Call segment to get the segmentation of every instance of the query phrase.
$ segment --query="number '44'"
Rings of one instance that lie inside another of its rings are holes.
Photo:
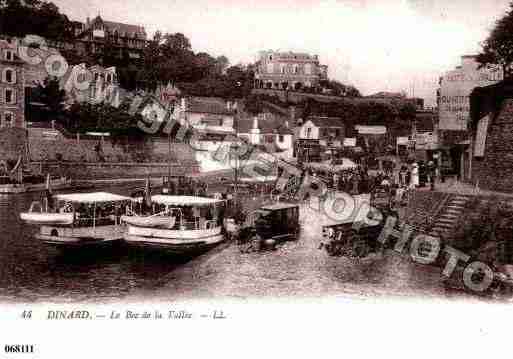
[[[32,317],[32,311],[30,310],[24,310],[22,314],[22,318],[25,319],[31,319]]]

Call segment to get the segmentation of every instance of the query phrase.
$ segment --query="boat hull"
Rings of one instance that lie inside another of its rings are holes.
[[[180,255],[194,254],[204,252],[216,246],[224,241],[224,236],[222,233],[222,228],[218,227],[206,230],[166,230],[151,228],[144,228],[129,225],[126,233],[124,237],[125,242],[130,245],[141,248],[163,250],[169,253]]]
[[[93,228],[89,227],[77,228],[66,226],[41,226],[41,231],[35,237],[44,243],[51,246],[75,248],[96,246],[100,245],[111,244],[118,242],[122,242],[124,230],[123,227],[116,225],[110,225],[106,226],[100,226]]]

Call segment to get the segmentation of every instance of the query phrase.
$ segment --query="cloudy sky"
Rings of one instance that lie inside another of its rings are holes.
[[[381,91],[405,91],[409,94],[426,98],[428,104],[433,104],[438,78],[441,74],[459,64],[461,55],[476,53],[496,20],[508,9],[509,0],[252,0],[53,0],[71,19],[85,21],[87,16],[92,17],[100,14],[104,19],[144,25],[150,35],[158,29],[164,32],[182,32],[189,38],[195,51],[206,51],[213,55],[226,55],[232,64],[254,62],[257,51],[266,49],[299,50],[319,55],[322,62],[328,65],[330,77],[356,86],[365,94]]]

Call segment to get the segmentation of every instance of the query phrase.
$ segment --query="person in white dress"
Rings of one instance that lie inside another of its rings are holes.
[[[411,188],[415,188],[419,186],[419,171],[418,164],[415,162],[413,165],[413,167],[411,173],[411,182],[410,184]]]

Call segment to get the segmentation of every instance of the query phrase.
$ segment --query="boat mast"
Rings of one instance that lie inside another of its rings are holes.
[[[239,132],[238,123],[238,114],[239,112],[237,107],[235,110],[234,122],[235,126],[235,135],[237,139],[236,146],[235,158],[234,179],[234,203],[237,203],[238,197],[238,178],[239,156],[239,140],[238,136]]]
[[[169,130],[168,137],[168,176],[167,180],[168,190],[168,194],[170,194],[171,186],[170,182],[171,180],[171,133],[173,131]],[[168,109],[168,113],[171,114],[170,109],[171,111],[171,104],[169,104]],[[169,114],[168,119],[168,121],[171,121],[171,117]]]

